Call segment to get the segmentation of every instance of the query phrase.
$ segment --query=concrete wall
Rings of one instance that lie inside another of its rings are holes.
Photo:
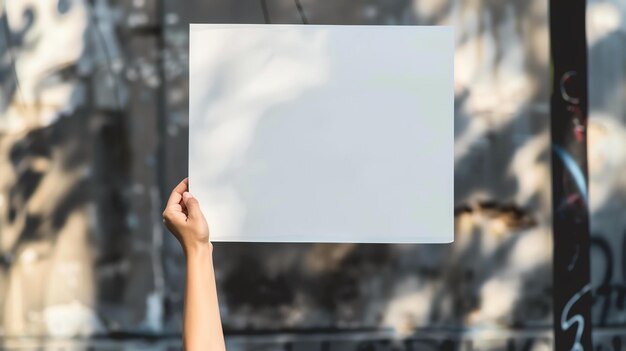
[[[16,0],[2,3],[0,47],[0,329],[5,347],[84,348],[91,344],[98,349],[177,349],[181,324],[184,258],[178,244],[161,226],[162,197],[187,171],[188,22],[301,23],[295,2],[284,0],[247,1],[99,0]],[[549,128],[549,38],[546,0],[468,1],[451,0],[331,1],[301,0],[304,15],[310,23],[347,24],[450,24],[456,27],[455,88],[455,164],[456,242],[450,245],[215,244],[215,259],[223,318],[231,349],[357,350],[420,349],[415,343],[425,339],[432,349],[547,350],[551,347],[551,226]],[[594,343],[610,350],[626,339],[624,305],[624,206],[626,151],[625,112],[626,6],[617,1],[589,1],[590,87],[590,185],[593,235]]]
[[[626,324],[626,311],[624,307],[626,274],[626,178],[623,174],[626,170],[626,29],[626,3],[617,1],[606,2],[593,0],[588,2],[587,15],[587,24],[589,48],[589,98],[590,113],[588,134],[589,138],[589,164],[590,174],[589,181],[592,240],[592,285],[595,286],[594,323],[599,326],[622,326]]]

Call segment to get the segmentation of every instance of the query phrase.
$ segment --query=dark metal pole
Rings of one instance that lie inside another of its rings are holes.
[[[585,26],[586,0],[550,0],[550,29],[552,69],[551,122],[552,152],[553,236],[554,240],[553,279],[555,350],[592,350],[591,331],[590,243],[587,174],[587,118],[588,110],[587,87],[587,48]]]

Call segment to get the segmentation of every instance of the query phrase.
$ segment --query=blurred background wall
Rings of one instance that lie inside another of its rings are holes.
[[[357,24],[454,24],[456,33],[455,82],[455,243],[450,245],[261,244],[216,243],[215,260],[223,319],[230,350],[552,350],[552,258],[549,132],[549,29],[547,0],[254,0],[89,0],[0,0],[0,346],[4,349],[74,349],[119,350],[180,348],[185,259],[177,243],[161,225],[162,204],[170,189],[187,174],[188,23],[268,23]],[[588,0],[590,108],[589,142],[594,344],[597,350],[622,350],[626,342],[626,64],[626,3],[618,0]]]

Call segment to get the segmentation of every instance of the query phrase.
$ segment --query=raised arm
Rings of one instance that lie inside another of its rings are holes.
[[[183,343],[185,351],[225,351],[225,345],[219,310],[212,256],[213,247],[209,240],[209,228],[198,202],[188,191],[188,179],[184,179],[181,183],[176,186],[171,194],[163,214],[164,223],[180,242],[186,257],[186,282],[184,312]]]

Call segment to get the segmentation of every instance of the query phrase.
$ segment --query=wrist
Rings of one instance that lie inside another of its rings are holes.
[[[212,258],[213,246],[211,242],[205,243],[196,243],[192,245],[185,245],[184,248],[185,255],[189,258]]]

